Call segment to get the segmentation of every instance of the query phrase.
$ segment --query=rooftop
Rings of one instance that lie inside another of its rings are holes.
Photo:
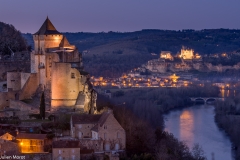
[[[78,124],[99,124],[101,126],[104,124],[108,117],[111,113],[109,112],[104,112],[103,114],[91,115],[87,114],[73,115],[72,116],[72,121],[73,125]],[[97,128],[95,127],[93,128],[97,130]]]
[[[80,142],[78,141],[64,140],[65,141],[61,140],[59,141],[53,141],[52,146],[54,148],[80,148]]]
[[[19,133],[16,137],[16,139],[45,139],[47,135],[48,134],[37,134],[23,133]]]
[[[52,23],[49,19],[48,16],[47,18],[44,23],[43,23],[41,27],[34,35],[47,35],[58,34],[58,35],[62,33],[58,32]]]

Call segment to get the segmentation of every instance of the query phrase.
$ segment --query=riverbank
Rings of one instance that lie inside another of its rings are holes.
[[[217,102],[215,106],[215,111],[216,115],[215,116],[215,120],[219,128],[220,128],[225,131],[228,136],[230,137],[232,144],[232,148],[235,152],[236,158],[236,160],[240,160],[240,117],[240,100],[238,95],[237,97],[233,98],[228,98],[223,102]]]
[[[231,149],[231,143],[228,137],[224,132],[220,131],[216,124],[214,120],[214,105],[196,105],[179,110],[175,110],[168,113],[164,115],[165,121],[165,131],[172,133],[178,140],[186,143],[189,148],[192,148],[196,143],[200,145],[205,153],[205,154],[208,159],[212,159],[221,160],[219,159],[228,160],[232,160]]]

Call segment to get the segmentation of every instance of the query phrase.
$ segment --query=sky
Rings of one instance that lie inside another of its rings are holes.
[[[193,29],[197,30],[204,29],[212,29],[221,28],[240,29],[240,0],[37,0],[39,1],[31,0],[1,0],[0,9],[0,21],[6,23],[14,25],[16,29],[24,33],[33,33],[38,30],[46,18],[48,16],[58,31],[63,32],[106,32],[111,31],[128,32],[146,29],[163,29],[172,30]]]

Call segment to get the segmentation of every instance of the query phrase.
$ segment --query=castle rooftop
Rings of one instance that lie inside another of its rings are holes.
[[[58,34],[58,35],[62,33],[58,32],[52,23],[49,19],[48,16],[44,22],[41,27],[34,35],[49,35]]]

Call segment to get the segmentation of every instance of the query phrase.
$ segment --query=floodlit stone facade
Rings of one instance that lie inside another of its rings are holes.
[[[172,56],[170,51],[161,51],[160,56],[160,58],[164,59],[173,60],[174,59],[173,56]]]
[[[89,74],[83,71],[82,57],[75,46],[70,44],[65,36],[56,30],[51,21],[47,18],[40,29],[33,36],[35,49],[31,54],[31,73],[38,73],[39,80],[39,84],[41,84],[50,92],[51,100],[51,109],[55,111],[59,109],[69,107],[69,109],[77,110],[81,110],[90,113],[95,113],[96,104],[96,93],[93,89],[91,84],[89,81]],[[81,102],[78,100],[81,99]]]
[[[192,60],[194,57],[194,51],[191,49],[185,49],[184,46],[181,50],[180,58],[187,60]]]
[[[30,73],[24,73],[20,71],[7,72],[7,86],[5,90],[0,93],[0,108],[11,107],[10,101],[15,100],[21,102],[18,100],[31,99],[38,94],[45,92],[45,97],[47,108],[53,111],[58,111],[62,109],[66,110],[77,111],[94,114],[96,111],[96,103],[97,95],[92,85],[89,80],[90,76],[87,72],[83,71],[82,56],[77,50],[76,46],[70,44],[67,39],[62,33],[58,32],[49,19],[47,18],[38,31],[33,35],[34,45],[34,49],[30,55]],[[39,107],[35,103],[35,108]]]

